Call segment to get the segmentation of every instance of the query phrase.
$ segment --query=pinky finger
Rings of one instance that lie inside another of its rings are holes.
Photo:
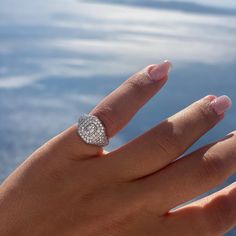
[[[195,236],[195,235],[208,236],[221,236],[228,232],[236,226],[236,182],[229,186],[224,189],[209,196],[192,203],[186,206],[171,212],[167,215],[167,222],[175,228],[182,228],[186,235],[190,235]]]

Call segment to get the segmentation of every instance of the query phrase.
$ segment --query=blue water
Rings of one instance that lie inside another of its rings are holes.
[[[236,104],[236,1],[232,0],[144,1],[139,0],[127,1],[120,0],[114,1],[86,1],[64,0],[53,1],[9,0],[0,0],[0,182],[8,175],[31,153],[38,147],[49,139],[75,122],[80,113],[89,112],[103,97],[114,89],[131,74],[151,63],[157,63],[165,59],[169,59],[173,62],[174,66],[170,79],[164,90],[149,103],[144,108],[120,134],[111,141],[110,150],[121,145],[152,127],[158,122],[205,95],[210,94],[220,95],[228,94]],[[236,129],[235,119],[236,111],[236,105],[228,113],[224,121],[201,139],[191,150],[213,141]],[[235,180],[235,176],[226,181],[230,183]],[[236,235],[232,230],[231,235]]]

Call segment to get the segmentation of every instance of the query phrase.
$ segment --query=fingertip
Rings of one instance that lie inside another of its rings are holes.
[[[153,64],[148,66],[146,70],[147,74],[151,81],[158,81],[163,79],[168,76],[173,66],[171,62],[167,60],[166,59],[163,63],[159,64]]]
[[[211,106],[218,115],[221,115],[231,108],[232,104],[232,101],[228,96],[224,95],[222,96],[220,96],[216,98],[212,101],[210,105],[211,105]]]
[[[165,60],[164,63],[169,65],[170,69],[170,71],[173,67],[173,63],[169,60]]]

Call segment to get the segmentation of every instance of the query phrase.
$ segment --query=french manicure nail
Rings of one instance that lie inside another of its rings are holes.
[[[232,101],[231,100],[228,96],[224,95],[219,97],[218,97],[211,102],[210,105],[218,115],[220,115],[227,111],[232,105]]]
[[[149,67],[147,72],[149,76],[150,79],[154,81],[157,81],[162,79],[166,77],[169,73],[172,67],[172,65],[170,61],[167,60],[165,61],[161,64],[157,65],[153,65]]]

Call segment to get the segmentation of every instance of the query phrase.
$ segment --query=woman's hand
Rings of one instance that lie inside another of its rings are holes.
[[[86,144],[77,134],[76,124],[44,145],[29,157],[0,187],[0,236],[31,236],[56,236],[60,235],[71,236],[117,236],[186,235],[191,236],[222,235],[236,225],[236,185],[234,184],[210,196],[187,205],[174,211],[170,210],[219,185],[236,171],[236,136],[233,132],[223,139],[200,149],[179,159],[182,154],[205,133],[222,119],[226,110],[230,107],[230,100],[225,96],[217,97],[210,95],[196,102],[137,138],[116,150],[109,153],[97,146]],[[109,137],[113,136],[126,125],[135,114],[166,82],[171,64],[167,61],[160,65],[152,65],[131,77],[112,93],[103,100],[91,113],[101,119],[104,123]]]

